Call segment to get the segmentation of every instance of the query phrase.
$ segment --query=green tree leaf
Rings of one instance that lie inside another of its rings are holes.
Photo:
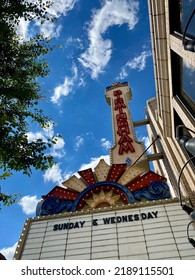
[[[30,123],[36,123],[41,127],[45,127],[53,121],[47,116],[45,116],[43,111],[39,107],[39,102],[45,98],[41,93],[41,88],[37,78],[46,78],[49,72],[47,61],[43,57],[47,54],[54,48],[50,45],[50,41],[39,34],[27,41],[21,41],[16,32],[16,27],[22,17],[29,21],[40,18],[43,21],[54,21],[54,16],[48,13],[48,8],[53,4],[49,1],[36,0],[31,2],[20,0],[1,0],[0,3],[0,110],[1,114],[0,123],[0,167],[1,171],[0,179],[5,179],[15,171],[21,171],[30,177],[33,168],[43,171],[54,165],[53,157],[46,153],[47,149],[57,140],[51,139],[45,141],[38,139],[29,143],[27,136]],[[1,194],[0,199],[5,205],[9,205],[15,202],[17,195],[9,195]]]

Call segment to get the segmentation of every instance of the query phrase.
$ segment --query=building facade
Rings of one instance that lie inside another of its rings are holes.
[[[153,53],[154,69],[156,89],[156,97],[147,102],[147,116],[149,123],[147,126],[149,137],[152,142],[156,135],[161,137],[152,147],[153,152],[163,152],[163,159],[154,162],[154,168],[156,172],[168,178],[172,188],[172,196],[178,196],[178,183],[179,175],[181,175],[181,181],[179,186],[183,196],[189,197],[192,206],[195,207],[195,161],[190,159],[193,155],[180,143],[179,139],[195,138],[195,49],[185,50],[185,39],[189,43],[194,44],[195,32],[195,15],[191,18],[185,38],[183,36],[190,17],[195,11],[195,1],[187,1],[177,0],[167,1],[149,0],[148,2]],[[182,175],[180,173],[183,167]]]

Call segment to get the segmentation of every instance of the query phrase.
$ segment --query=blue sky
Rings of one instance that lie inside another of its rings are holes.
[[[105,88],[117,81],[128,82],[132,90],[133,100],[129,103],[133,121],[144,119],[145,115],[146,100],[155,96],[155,92],[149,23],[147,1],[142,0],[58,0],[49,10],[59,19],[56,23],[42,25],[37,21],[31,23],[21,20],[17,32],[26,40],[38,31],[52,38],[52,43],[61,46],[45,57],[49,64],[50,72],[48,77],[40,81],[43,93],[46,97],[40,104],[46,115],[50,115],[56,126],[50,125],[48,129],[42,129],[36,126],[29,126],[28,141],[39,138],[45,139],[49,136],[54,136],[58,134],[62,136],[49,152],[54,156],[57,164],[46,172],[34,171],[30,178],[20,173],[15,173],[11,178],[1,182],[1,190],[6,193],[20,193],[22,197],[19,203],[8,207],[1,207],[0,214],[0,250],[7,258],[11,259],[25,221],[27,218],[35,216],[35,208],[42,195],[46,194],[54,187],[71,176],[79,170],[95,166],[102,157],[109,162],[109,150],[113,144],[111,112],[105,98]],[[143,141],[147,147],[148,141],[144,126],[136,129],[138,139]]]

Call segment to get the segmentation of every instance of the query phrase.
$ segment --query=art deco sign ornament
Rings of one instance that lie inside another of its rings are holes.
[[[144,154],[137,163],[137,160],[144,151],[143,143],[139,142],[136,137],[128,103],[132,95],[128,83],[116,83],[111,86],[106,88],[106,100],[111,107],[113,128],[114,145],[111,149],[110,154],[110,160],[111,164],[109,166],[102,158],[94,169],[89,168],[78,172],[78,176],[75,175],[62,183],[64,187],[55,186],[47,195],[42,196],[42,201],[37,204],[37,216],[42,216],[56,214],[69,211],[71,212],[85,210],[107,207],[113,207],[148,200],[156,200],[170,198],[169,188],[166,183],[166,179],[150,170],[147,158]],[[61,225],[55,225],[53,230],[58,230]],[[83,226],[82,221],[78,222],[78,226]],[[66,227],[64,224],[60,227]]]

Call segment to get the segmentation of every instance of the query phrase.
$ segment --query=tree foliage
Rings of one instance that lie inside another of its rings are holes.
[[[1,17],[5,22],[9,22],[10,26],[11,25],[19,23],[20,19],[23,18],[26,20],[40,19],[44,21],[45,20],[49,20],[49,21],[53,19],[51,14],[48,13],[48,8],[52,5],[52,1],[42,0],[1,0],[0,6],[1,12]]]
[[[53,162],[53,157],[46,154],[47,147],[51,147],[52,143],[55,143],[55,139],[48,139],[46,142],[40,139],[30,142],[28,140],[27,134],[30,124],[35,122],[44,128],[51,122],[50,118],[46,116],[39,106],[39,101],[43,99],[38,78],[43,78],[47,76],[49,72],[48,65],[43,56],[50,52],[52,48],[49,41],[39,34],[27,41],[21,41],[16,32],[17,25],[21,18],[30,21],[34,19],[47,20],[54,20],[52,16],[47,12],[48,8],[51,4],[49,1],[35,0],[1,0],[0,5],[0,110],[1,114],[0,121],[0,166],[2,173],[0,179],[4,179],[14,171],[21,171],[25,174],[30,175],[32,171],[32,168],[39,169],[43,171],[52,166]]]

